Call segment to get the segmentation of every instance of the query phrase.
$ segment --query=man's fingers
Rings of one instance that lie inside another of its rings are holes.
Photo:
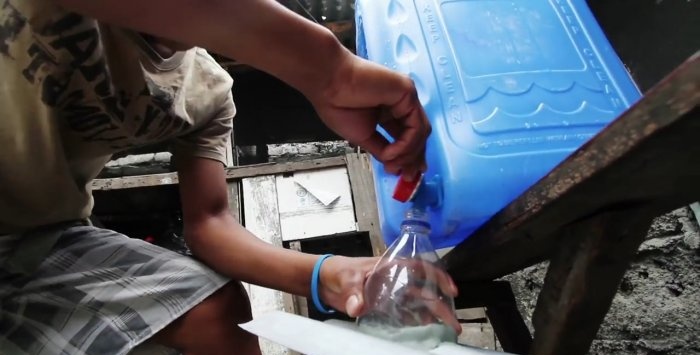
[[[393,175],[397,175],[402,171],[402,167],[401,166],[396,164],[392,164],[384,163],[384,170],[389,174]]]
[[[370,137],[361,142],[357,142],[358,145],[362,147],[368,152],[374,156],[379,160],[383,162],[388,160],[385,152],[386,148],[389,144],[388,140],[378,132],[374,131]]]
[[[401,122],[392,118],[385,118],[380,121],[380,125],[395,139],[401,136],[405,127],[401,123]]]
[[[431,271],[436,277],[438,282],[438,286],[439,286],[442,292],[455,298],[458,294],[458,290],[456,286],[453,282],[450,276],[444,271],[431,265],[432,269]]]
[[[396,261],[403,267],[409,268],[416,277],[422,280],[426,280],[432,278],[438,285],[441,291],[447,295],[454,297],[458,295],[458,290],[451,278],[446,272],[433,264],[422,260],[408,259],[401,259],[403,260]]]
[[[382,163],[392,166],[398,166],[401,171],[405,174],[407,169],[415,170],[413,162],[420,158],[418,157],[423,150],[416,147],[409,147],[406,141],[399,141],[407,128],[401,122],[390,117],[383,119],[381,125],[396,141],[387,146],[385,156],[388,160]]]
[[[383,135],[378,132],[373,132],[371,136],[358,144],[384,164],[386,171],[392,174],[396,174],[407,169],[418,170],[424,161],[424,141],[419,140],[411,147],[409,141],[404,138],[400,138],[391,144]],[[392,137],[402,137],[406,135],[406,129],[401,126],[400,122],[392,122],[382,126]]]
[[[422,146],[427,136],[427,127],[415,119],[411,121],[407,118],[398,118],[395,122],[381,124],[384,126],[388,125],[394,127],[394,141],[391,146],[387,148],[392,159],[410,152],[418,146]]]
[[[361,291],[351,295],[346,301],[345,306],[346,314],[351,317],[358,317],[362,312],[364,308],[364,301]]]
[[[438,300],[428,303],[431,307],[432,312],[444,323],[452,328],[458,334],[462,333],[462,328],[452,308],[445,303]]]
[[[425,142],[431,130],[430,124],[418,98],[415,86],[409,77],[396,73],[381,66],[367,61],[358,61],[355,74],[361,76],[350,82],[343,95],[334,96],[329,104],[322,102],[315,104],[316,109],[329,127],[352,143],[360,146],[384,164],[386,172],[396,175],[400,173],[406,176],[412,176],[425,169]],[[377,132],[373,132],[378,123],[391,137],[391,143]]]
[[[424,134],[423,138],[427,137],[431,132],[430,123],[424,110],[417,96],[417,93],[415,87],[411,81],[409,86],[405,90],[403,95],[400,100],[393,104],[390,108],[391,115],[397,120],[402,121],[403,125],[407,127],[413,127],[417,128]]]
[[[403,175],[412,176],[422,169],[425,164],[425,143],[429,134],[431,133],[431,127],[426,115],[416,96],[414,91],[405,95],[401,100],[391,107],[391,115],[393,119],[387,120],[383,120],[381,124],[394,137],[395,141],[386,148],[386,155],[390,159],[389,163],[401,166]]]
[[[410,177],[415,176],[418,171],[424,171],[423,167],[425,166],[425,142],[422,138],[414,142],[410,142],[407,140],[400,140],[391,144],[385,148],[386,152],[385,156],[391,158],[383,163],[386,165],[398,167],[403,176]]]
[[[418,175],[419,172],[425,172],[427,169],[427,165],[425,159],[425,146],[415,149],[415,152],[413,152],[413,156],[407,156],[398,158],[391,161],[386,162],[385,164],[399,167],[400,172],[402,176],[406,179],[411,179]]]
[[[429,290],[414,288],[408,289],[408,296],[422,302],[430,311],[434,317],[440,320],[447,325],[454,329],[457,334],[460,334],[462,330],[461,326],[454,313],[453,309],[437,295]]]

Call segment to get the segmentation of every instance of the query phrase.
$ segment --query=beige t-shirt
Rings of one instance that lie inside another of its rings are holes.
[[[89,182],[95,178],[113,153],[131,147],[170,140],[175,159],[188,155],[225,161],[225,148],[231,132],[235,110],[231,95],[232,78],[203,50],[197,47],[164,60],[137,34],[101,24],[94,20],[64,10],[48,0],[6,0],[0,7],[0,154],[0,235],[52,223],[89,217],[93,204]]]

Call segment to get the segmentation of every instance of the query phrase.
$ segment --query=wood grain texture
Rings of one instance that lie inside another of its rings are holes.
[[[244,199],[244,209],[245,227],[251,232],[267,243],[282,247],[282,243],[276,187],[275,176],[261,176],[241,180]],[[244,284],[250,297],[253,318],[273,310],[285,311],[285,300],[282,292],[250,284]],[[277,344],[261,339],[260,342],[263,355],[291,355],[289,350]]]
[[[358,154],[352,153],[345,156],[347,164],[358,227],[359,231],[368,231],[373,251],[374,256],[382,255],[386,249],[386,245],[383,239],[380,227],[375,189],[369,158],[368,154]]]
[[[346,167],[334,167],[276,175],[277,193],[283,241],[299,240],[357,231],[356,219],[353,207],[353,198]]]
[[[552,257],[542,290],[539,295],[533,318],[535,334],[530,354],[537,355],[586,355],[589,348],[611,304],[626,270],[649,229],[654,215],[648,210],[632,209],[603,213],[574,224],[562,231],[562,243]]]
[[[229,211],[239,223],[243,223],[242,219],[241,204],[241,196],[240,181],[231,181],[227,183],[227,194]]]
[[[233,180],[266,175],[270,175],[298,171],[311,170],[345,165],[345,159],[341,156],[295,162],[262,164],[232,167],[226,169],[226,174],[227,180]],[[106,190],[123,189],[152,186],[167,185],[172,185],[180,183],[176,172],[171,173],[120,177],[119,178],[95,179],[91,184],[92,190]]]
[[[293,297],[294,313],[308,318],[309,314],[307,298],[302,296],[298,296],[294,295]],[[302,252],[301,241],[291,241],[289,244],[289,249],[297,251]]]

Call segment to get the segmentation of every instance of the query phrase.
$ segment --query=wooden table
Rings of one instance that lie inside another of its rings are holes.
[[[480,302],[490,308],[489,316],[506,351],[542,355],[571,355],[586,354],[609,308],[623,276],[655,216],[700,199],[700,51],[681,65],[647,93],[638,103],[624,113],[527,191],[492,218],[476,232],[444,257],[449,271],[465,296],[456,300],[458,306],[473,306]],[[489,281],[549,259],[549,268],[533,315],[534,339],[530,340],[529,332],[516,311],[509,285]]]

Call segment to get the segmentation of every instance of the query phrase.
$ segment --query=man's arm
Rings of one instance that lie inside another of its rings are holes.
[[[179,161],[178,167],[182,208],[185,225],[185,240],[195,256],[217,271],[235,279],[309,297],[312,268],[318,257],[273,246],[260,240],[235,221],[228,208],[227,187],[223,165],[218,161],[202,158],[188,158]],[[373,258],[350,258],[335,256],[326,261],[320,271],[320,294],[325,303],[354,317],[360,315],[367,308],[363,296],[365,279],[374,267],[377,260]],[[451,309],[437,305],[433,311],[438,317],[451,326],[459,333],[460,327]],[[458,290],[446,273],[432,271],[438,278],[439,286],[444,293],[455,296]],[[417,264],[412,267],[417,269],[426,266]]]
[[[419,101],[413,82],[406,76],[359,58],[343,47],[330,31],[295,14],[273,0],[150,0],[146,1],[128,0],[55,0],[67,8],[109,23],[174,41],[202,47],[236,59],[273,75],[301,91],[311,102],[326,125],[351,143],[362,147],[383,163],[387,171],[395,174],[403,173],[404,177],[413,177],[420,170],[425,170],[425,143],[430,131],[430,125]],[[391,144],[375,129],[379,123],[395,140]]]
[[[228,211],[227,186],[223,165],[217,161],[201,158],[188,158],[180,161],[178,166],[186,242],[195,256],[217,271],[235,279],[306,296],[310,288],[310,277],[316,256],[296,252],[271,245],[260,240],[239,224]]]
[[[100,1],[84,0],[58,0],[64,7],[108,23],[191,45],[196,45],[252,65],[275,76],[308,95],[320,95],[329,85],[336,68],[349,53],[336,39],[330,31],[295,14],[273,0],[104,0]]]

